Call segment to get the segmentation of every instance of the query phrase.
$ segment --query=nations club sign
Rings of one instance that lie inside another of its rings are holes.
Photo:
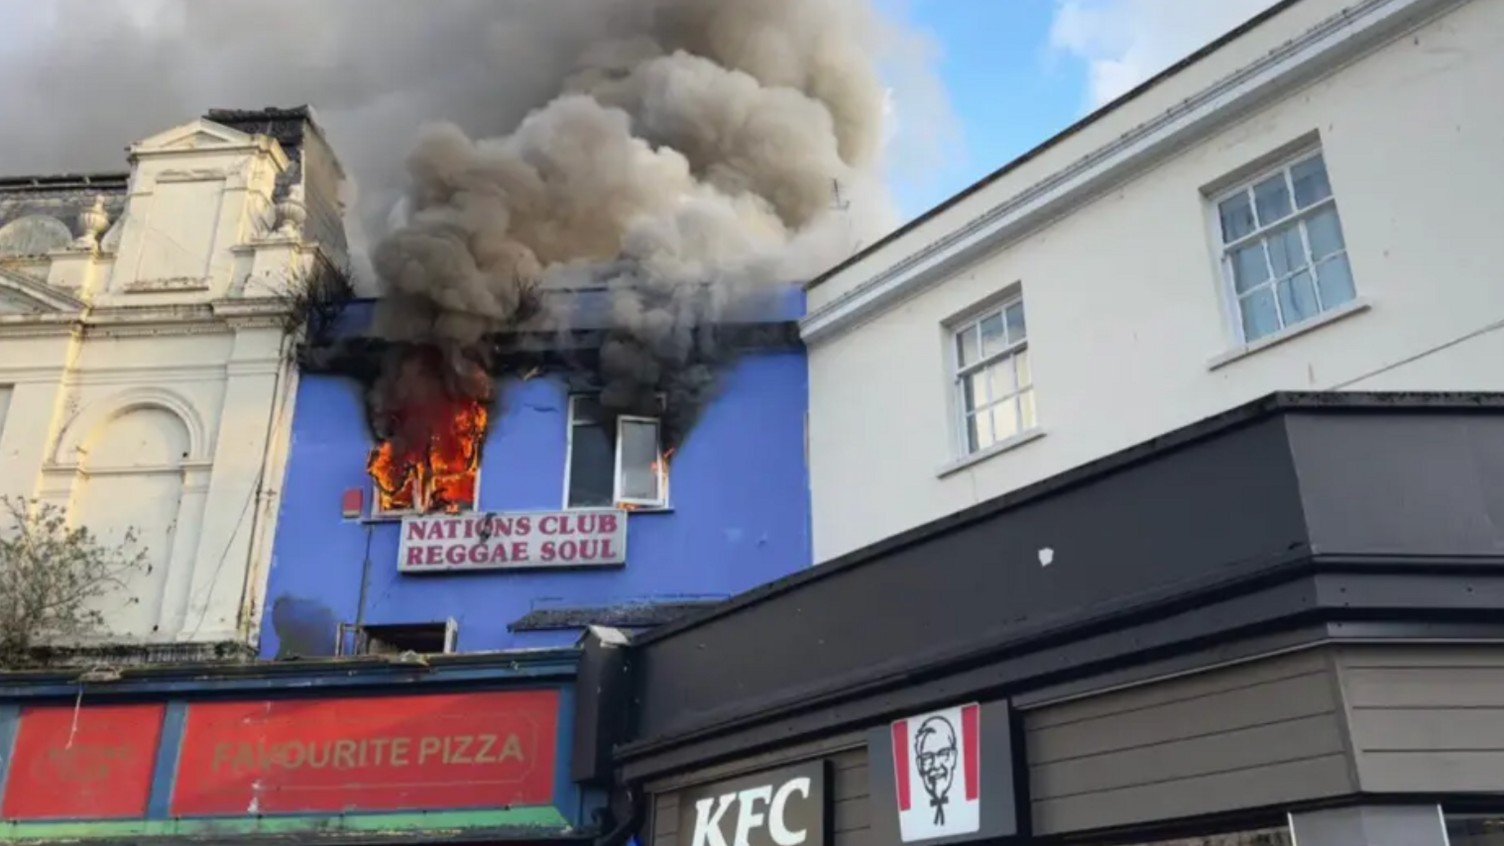
[[[611,509],[523,513],[435,515],[405,518],[402,522],[398,564],[399,573],[432,573],[465,571],[546,569],[618,566],[625,563],[627,512]]]

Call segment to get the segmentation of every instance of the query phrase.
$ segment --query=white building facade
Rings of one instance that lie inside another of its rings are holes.
[[[105,619],[99,645],[187,650],[251,645],[259,622],[296,386],[287,292],[318,256],[342,265],[346,250],[338,201],[341,172],[307,109],[221,112],[158,134],[129,147],[129,174],[0,179],[0,494],[64,506],[70,519],[111,543],[133,528],[149,565],[97,604]]]
[[[1496,262],[1494,198],[1504,194],[1504,107],[1496,93],[1504,71],[1504,0],[1289,0],[812,283],[803,327],[811,369],[810,446],[815,561],[825,561],[1275,391],[1504,391],[1504,283]]]

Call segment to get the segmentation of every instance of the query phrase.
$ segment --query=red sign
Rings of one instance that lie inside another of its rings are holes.
[[[173,815],[240,815],[270,813],[408,810],[552,804],[559,697],[555,690],[362,698],[197,703],[190,705],[170,808]]]
[[[127,818],[145,816],[166,706],[161,704],[110,706],[47,706],[23,708],[11,758],[0,817],[10,820],[35,820],[65,818]]]
[[[513,569],[565,568],[614,566],[625,563],[627,512],[610,508],[559,512],[500,514],[432,515],[405,518],[402,522],[398,564],[399,572],[411,573]]]

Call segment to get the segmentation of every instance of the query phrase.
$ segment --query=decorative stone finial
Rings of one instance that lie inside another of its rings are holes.
[[[81,233],[73,244],[75,249],[92,251],[99,248],[100,238],[109,228],[110,220],[105,207],[105,199],[103,195],[97,195],[93,205],[79,214],[76,221]]]
[[[303,226],[307,218],[307,211],[304,202],[304,188],[299,182],[291,186],[285,198],[275,205],[275,209],[278,216],[279,224],[276,235],[287,238],[297,238],[301,236]]]

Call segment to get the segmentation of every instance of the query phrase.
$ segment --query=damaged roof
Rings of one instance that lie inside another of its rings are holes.
[[[83,233],[78,220],[81,213],[93,206],[96,198],[103,198],[105,210],[112,224],[118,221],[125,207],[130,173],[103,173],[99,174],[70,174],[0,177],[0,257],[17,258],[46,255],[50,250],[61,248]]]
[[[289,167],[277,177],[273,197],[274,201],[283,199],[291,186],[300,182],[303,174],[303,159],[302,152],[307,132],[311,132],[322,138],[322,133],[316,124],[312,107],[304,105],[290,108],[267,107],[259,110],[209,109],[203,119],[252,135],[266,135],[275,139],[289,158]]]

